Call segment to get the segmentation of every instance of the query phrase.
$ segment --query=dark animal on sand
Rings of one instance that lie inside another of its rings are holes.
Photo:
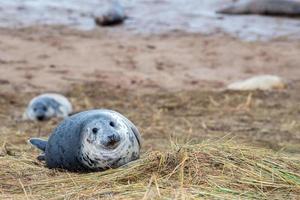
[[[48,141],[36,138],[31,138],[28,142],[44,152],[37,158],[40,160],[45,160],[47,168],[61,168],[73,171],[101,171],[110,168],[116,168],[139,158],[141,143],[140,133],[131,121],[119,113],[114,111],[101,109],[102,110],[93,110],[81,112],[66,119],[58,126],[50,136]]]
[[[127,17],[125,14],[124,9],[120,4],[118,1],[114,1],[111,5],[101,16],[95,17],[95,23],[100,26],[111,26],[115,25],[122,24]]]
[[[241,1],[231,3],[231,4],[217,11],[217,13],[226,14],[250,14],[269,15],[284,16],[288,16],[293,17],[300,16],[300,3],[299,1],[291,0],[239,0]]]

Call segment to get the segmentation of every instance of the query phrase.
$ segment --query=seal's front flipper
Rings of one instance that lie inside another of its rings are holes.
[[[78,112],[75,111],[68,114],[69,117],[79,113],[82,111],[76,111]]]
[[[39,149],[43,151],[47,150],[46,149],[47,144],[47,140],[43,140],[38,138],[31,138],[30,140],[29,138],[29,143]]]
[[[45,154],[40,154],[37,158],[37,160],[42,161],[46,160],[45,159]]]

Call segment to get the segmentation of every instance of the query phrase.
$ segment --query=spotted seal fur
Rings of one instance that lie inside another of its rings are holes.
[[[61,123],[59,125],[50,136],[48,141],[36,138],[31,138],[28,142],[44,152],[37,158],[40,160],[45,160],[47,168],[61,168],[73,171],[101,171],[110,168],[116,168],[139,158],[141,145],[141,137],[139,132],[135,125],[125,117],[119,113],[111,110],[100,109],[98,110],[91,110],[78,113],[66,119]]]

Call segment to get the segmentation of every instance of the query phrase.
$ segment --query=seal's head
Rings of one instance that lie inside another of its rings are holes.
[[[44,93],[44,94],[34,97],[29,103],[25,112],[23,116],[24,119],[34,120],[41,121],[47,120],[53,117],[65,118],[69,116],[69,115],[72,111],[72,106],[68,99],[65,97],[59,94],[51,93]]]
[[[47,120],[53,116],[55,112],[52,107],[49,107],[47,103],[47,101],[42,100],[38,100],[36,101],[35,101],[28,107],[27,114],[30,119],[35,120],[42,121]]]
[[[134,133],[133,129],[129,123],[124,117],[117,113],[103,111],[101,114],[93,117],[84,124],[81,133],[81,137],[82,143],[80,155],[83,164],[90,169],[109,168],[117,167],[122,165],[130,161],[138,158],[140,148],[139,143],[139,139],[134,135],[140,133]]]
[[[117,148],[120,143],[121,139],[121,137],[125,137],[121,134],[124,133],[119,131],[120,127],[120,123],[113,119],[104,116],[87,124],[84,129],[84,134],[86,142],[95,147],[96,148],[100,148],[108,150],[112,150],[116,148]]]

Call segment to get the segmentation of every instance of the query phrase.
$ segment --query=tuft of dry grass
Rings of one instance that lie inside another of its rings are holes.
[[[278,199],[296,199],[300,194],[300,164],[299,157],[292,157],[279,153],[275,153],[269,150],[253,148],[237,144],[228,140],[220,140],[191,145],[178,145],[173,143],[171,150],[165,152],[157,151],[145,153],[142,158],[123,167],[95,173],[70,173],[65,171],[51,170],[47,169],[41,164],[36,163],[35,159],[26,153],[22,154],[17,157],[7,155],[0,158],[0,189],[0,198],[24,199],[24,195],[27,199],[87,199],[104,198],[127,199],[196,199],[201,198],[214,199],[269,199],[273,198]]]
[[[49,134],[60,121],[54,120],[42,123],[23,122],[18,119],[24,110],[27,103],[36,93],[28,94],[0,94],[0,199],[184,199],[297,199],[300,194],[300,126],[299,122],[300,104],[300,96],[295,89],[282,92],[264,92],[188,91],[179,92],[159,91],[157,93],[141,94],[116,88],[108,88],[100,83],[89,83],[81,85],[75,85],[66,95],[71,99],[76,111],[95,108],[105,108],[117,110],[122,113],[134,122],[140,130],[144,141],[142,158],[119,169],[114,169],[96,173],[72,173],[61,170],[50,170],[35,159],[39,152],[31,147],[26,142],[28,138],[40,135],[47,138]]]

